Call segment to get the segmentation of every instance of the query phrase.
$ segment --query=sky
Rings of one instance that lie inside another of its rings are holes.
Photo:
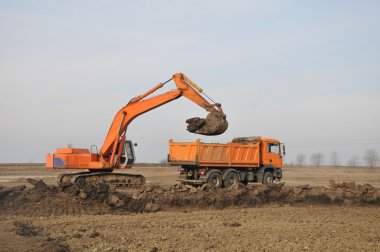
[[[203,88],[206,94],[222,104],[230,126],[224,135],[208,137],[186,132],[186,118],[208,115],[203,109],[183,97],[136,118],[127,129],[127,137],[138,144],[135,150],[138,162],[157,162],[165,159],[168,153],[168,140],[216,142],[225,143],[242,136],[260,136],[280,139],[287,147],[286,163],[294,163],[298,154],[306,154],[308,163],[313,153],[322,152],[326,164],[332,152],[337,152],[343,165],[353,156],[362,158],[366,150],[373,149],[380,153],[380,50],[380,1],[253,1],[237,0],[202,1],[198,0],[176,1],[36,1],[0,0],[0,162],[44,162],[46,153],[69,144],[79,148],[88,148],[94,143],[100,148],[115,114],[132,98],[168,79],[176,72],[182,72]],[[156,94],[172,90],[175,84],[168,84]]]

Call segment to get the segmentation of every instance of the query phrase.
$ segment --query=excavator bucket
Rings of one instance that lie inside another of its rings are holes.
[[[215,110],[211,112],[210,112],[205,119],[197,117],[188,119],[185,123],[188,123],[187,130],[190,132],[198,134],[207,135],[219,135],[223,133],[227,130],[228,126],[228,123],[226,119],[226,115],[223,113]]]

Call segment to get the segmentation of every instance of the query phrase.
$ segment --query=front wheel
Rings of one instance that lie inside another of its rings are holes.
[[[223,187],[222,186],[222,177],[219,173],[215,172],[211,174],[208,179],[207,182],[210,187],[219,188]]]
[[[265,172],[263,178],[263,184],[272,184],[273,182],[273,174],[270,172]]]

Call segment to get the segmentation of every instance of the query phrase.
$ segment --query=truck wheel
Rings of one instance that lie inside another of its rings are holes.
[[[224,187],[228,188],[229,187],[239,182],[239,178],[237,174],[234,172],[229,172],[226,176],[224,182]]]
[[[223,187],[222,186],[222,177],[219,173],[215,172],[211,174],[208,179],[207,182],[208,183],[210,187],[219,188]]]
[[[263,184],[272,184],[273,182],[273,174],[270,172],[265,172],[263,178]]]

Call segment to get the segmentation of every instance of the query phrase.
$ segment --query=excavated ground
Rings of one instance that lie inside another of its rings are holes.
[[[174,186],[178,175],[176,168],[164,167],[136,167],[133,171],[146,177],[147,185],[139,189],[113,190],[104,185],[83,188],[78,185],[67,184],[60,187],[56,186],[56,177],[63,171],[57,170],[46,170],[40,165],[0,165],[0,251],[380,251],[380,217],[379,204],[380,170],[324,167],[318,169],[312,168],[284,168],[284,184],[269,186],[251,184],[247,186],[239,185],[230,189],[213,190],[209,188],[198,188]]]
[[[0,189],[0,214],[10,214],[28,216],[43,216],[68,214],[70,215],[91,214],[121,213],[126,212],[133,213],[167,211],[189,209],[222,209],[235,206],[243,207],[255,207],[267,205],[340,205],[350,206],[355,205],[368,205],[380,206],[380,189],[374,187],[369,184],[357,185],[353,182],[347,183],[335,183],[332,179],[329,186],[314,186],[304,185],[289,187],[282,183],[269,185],[253,184],[246,186],[242,184],[237,184],[227,189],[218,189],[210,188],[206,185],[198,188],[178,185],[169,187],[149,185],[138,189],[111,190],[107,184],[98,184],[97,186],[66,183],[59,186],[47,185],[41,180],[27,179],[34,186],[28,189],[24,186],[8,187]]]
[[[0,251],[195,251],[380,251],[380,211],[380,189],[367,184],[359,185],[352,183],[335,183],[332,179],[329,186],[310,186],[306,185],[288,186],[282,183],[270,185],[250,184],[246,186],[238,184],[228,189],[213,189],[206,186],[198,188],[187,186],[162,186],[149,184],[142,188],[134,189],[113,190],[104,184],[93,186],[83,186],[69,183],[58,186],[45,184],[42,180],[27,179],[31,187],[24,185],[0,188]]]

